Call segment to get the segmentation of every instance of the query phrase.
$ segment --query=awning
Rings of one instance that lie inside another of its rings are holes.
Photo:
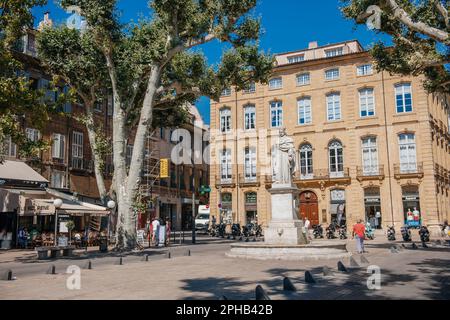
[[[0,166],[0,180],[4,180],[4,185],[10,181],[19,181],[26,184],[28,182],[30,185],[35,184],[43,184],[48,185],[49,181],[43,177],[24,162],[17,161],[13,161],[5,160]]]
[[[111,212],[108,208],[76,200],[65,194],[49,189],[40,192],[25,190],[17,190],[0,189],[0,212],[12,212],[16,211],[20,216],[31,216],[38,215],[42,216],[47,215],[55,215],[56,209],[53,203],[56,198],[63,200],[62,208],[58,208],[58,214],[65,214],[73,216],[82,216],[86,215],[97,216],[106,216]]]

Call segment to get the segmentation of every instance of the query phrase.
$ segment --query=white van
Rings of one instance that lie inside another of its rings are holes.
[[[200,205],[198,210],[198,214],[195,219],[195,226],[196,230],[200,231],[204,231],[207,232],[208,230],[210,218],[210,209],[208,205]]]

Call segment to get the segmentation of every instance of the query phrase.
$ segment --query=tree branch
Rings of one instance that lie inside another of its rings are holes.
[[[449,37],[448,32],[432,27],[422,22],[414,22],[405,10],[398,5],[395,0],[386,0],[387,6],[393,11],[394,17],[411,29],[421,33],[428,36],[433,39],[440,42],[444,42],[448,41]]]
[[[437,9],[440,13],[444,19],[446,26],[449,27],[449,21],[448,10],[445,8],[440,0],[433,0],[434,3]]]

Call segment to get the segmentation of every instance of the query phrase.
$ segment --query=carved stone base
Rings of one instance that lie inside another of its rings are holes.
[[[303,231],[303,225],[302,221],[296,220],[290,221],[292,222],[274,221],[270,222],[268,228],[265,230],[264,235],[265,244],[272,245],[296,245],[307,244],[308,242]]]

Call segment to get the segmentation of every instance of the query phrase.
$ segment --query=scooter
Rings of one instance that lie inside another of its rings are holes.
[[[365,232],[365,236],[367,239],[374,240],[374,231],[370,224],[371,223],[367,223],[366,225]]]
[[[422,243],[429,242],[430,240],[430,234],[428,228],[425,226],[421,226],[419,230],[419,235]]]
[[[318,225],[313,225],[313,235],[315,239],[322,238],[324,238],[323,233],[323,229],[321,225],[320,224]]]
[[[405,242],[410,242],[412,240],[411,233],[410,229],[408,225],[404,225],[401,229],[401,231],[402,237]]]
[[[396,239],[395,234],[395,230],[393,226],[389,226],[387,232],[387,237],[389,241],[395,241]]]
[[[342,240],[347,239],[347,227],[344,225],[339,228],[339,238]]]

